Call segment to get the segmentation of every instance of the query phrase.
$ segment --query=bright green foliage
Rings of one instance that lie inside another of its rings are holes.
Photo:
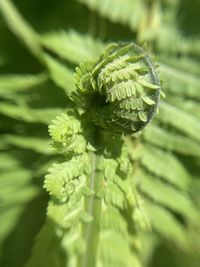
[[[101,54],[98,61],[82,63],[76,68],[75,81],[78,88],[78,94],[76,94],[75,102],[85,110],[91,112],[91,115],[89,115],[95,124],[113,132],[124,133],[134,133],[139,131],[147,125],[152,119],[157,109],[160,93],[160,84],[157,72],[151,59],[146,55],[144,51],[133,43],[123,44],[116,44],[114,43],[109,45]]]
[[[104,0],[101,2],[97,0],[79,0],[80,2],[85,4],[91,9],[97,11],[101,16],[105,17],[114,22],[119,22],[127,25],[133,30],[137,30],[138,28],[146,26],[147,20],[149,15],[149,17],[153,14],[153,18],[148,25],[148,30],[155,35],[154,31],[158,30],[157,28],[159,24],[159,12],[160,6],[158,1],[153,1],[151,6],[148,10],[145,0],[134,0],[136,1],[128,0],[125,1],[121,0]],[[146,34],[146,29],[145,32]]]
[[[57,54],[62,58],[68,60],[73,63],[77,63],[86,61],[89,59],[94,58],[99,56],[99,52],[101,51],[103,47],[103,43],[99,41],[94,42],[93,38],[89,35],[82,35],[75,31],[70,30],[72,31],[67,32],[63,31],[64,32],[55,32],[47,34],[41,37],[42,44],[53,52]]]
[[[68,255],[68,265],[73,266],[131,266],[136,263],[140,266],[137,254],[137,247],[135,247],[133,240],[137,238],[136,228],[148,228],[145,212],[141,210],[134,182],[132,179],[132,167],[128,155],[127,150],[119,136],[111,134],[106,135],[104,140],[104,133],[101,132],[102,136],[98,138],[100,131],[99,127],[98,134],[90,121],[90,128],[87,128],[87,120],[85,121],[86,127],[84,127],[84,116],[82,116],[82,126],[79,119],[71,115],[63,114],[55,119],[49,128],[50,134],[54,141],[53,146],[64,154],[65,161],[59,163],[53,164],[45,178],[44,186],[51,196],[51,201],[48,207],[48,217],[57,225],[55,229],[61,231],[62,241],[65,253]],[[118,244],[122,244],[121,253],[117,256]],[[110,143],[118,142],[119,146],[116,150]]]
[[[166,266],[179,267],[198,267],[200,259],[199,228],[200,186],[199,180],[200,138],[200,79],[199,0],[132,0],[22,1],[0,0],[0,128],[1,132],[0,147],[1,151],[0,162],[0,266],[9,267],[36,267],[111,266],[162,267]],[[152,67],[162,80],[161,85],[167,97],[159,102],[159,112],[150,124],[137,135],[121,137],[110,122],[105,103],[112,105],[117,102],[121,122],[132,119],[134,112],[138,112],[137,118],[145,123],[148,115],[141,109],[155,107],[158,99],[148,95],[161,89],[151,84],[160,85],[158,81],[153,79]],[[133,43],[143,44],[147,43],[139,53],[150,59],[155,54],[159,67],[147,65],[143,57],[135,55]],[[135,105],[133,96],[140,94],[141,100]],[[125,47],[126,52],[119,56],[118,52]],[[131,114],[121,112],[125,109],[131,110]],[[133,51],[126,56],[127,49]],[[121,43],[119,46],[108,43]],[[128,42],[130,46],[124,46]]]

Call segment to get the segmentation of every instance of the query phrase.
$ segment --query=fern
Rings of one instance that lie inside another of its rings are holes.
[[[191,114],[198,119],[200,118],[200,115],[198,101],[192,99],[188,99],[187,101],[184,99],[179,97],[173,96],[173,99],[172,97],[168,97],[168,101],[169,103],[174,105],[188,113]]]
[[[184,25],[185,10],[194,9],[199,10],[192,0],[189,8],[185,2],[173,1],[126,1],[116,0],[100,1],[82,0],[71,3],[48,3],[48,9],[42,7],[42,3],[16,4],[27,18],[26,13],[31,15],[30,20],[37,30],[24,20],[10,0],[1,0],[0,4],[1,20],[1,41],[2,55],[0,83],[1,149],[0,208],[1,219],[0,242],[0,265],[5,266],[35,266],[43,267],[49,265],[53,267],[64,266],[134,266],[141,267],[153,265],[173,265],[173,259],[167,253],[169,246],[176,261],[176,266],[191,266],[199,263],[198,228],[199,189],[198,182],[200,149],[199,144],[199,38],[196,34],[195,20],[191,16],[188,24],[193,28],[193,33],[188,33]],[[41,189],[42,177],[48,168],[44,181],[44,187],[50,197],[45,223],[44,218],[46,201],[45,194]],[[161,90],[159,74],[166,93],[166,99],[159,102]],[[133,44],[133,39],[140,43],[148,40],[148,48],[143,49]],[[156,256],[160,246],[164,246],[161,264]],[[6,27],[26,46],[26,52],[12,36]],[[149,55],[149,51],[157,55],[158,69]],[[54,117],[48,129],[52,140],[50,147],[46,127]],[[38,7],[37,18],[34,12],[36,5],[43,8],[42,18]],[[87,33],[88,24],[94,31],[95,38]],[[105,46],[113,39],[122,41]],[[10,42],[17,49],[15,54],[10,47]],[[74,76],[74,64],[79,64]],[[81,19],[74,21],[74,14]],[[159,105],[159,114],[155,116]],[[180,260],[188,257],[189,261]],[[104,37],[105,43],[100,37]]]
[[[139,186],[140,186],[142,192],[153,201],[155,201],[155,202],[163,205],[170,209],[171,209],[178,213],[183,215],[190,220],[190,219],[195,218],[196,215],[197,217],[197,212],[193,207],[193,206],[192,202],[188,199],[188,195],[186,192],[180,193],[180,191],[168,185],[163,183],[157,179],[156,179],[145,173],[142,173],[138,175],[138,177],[141,181]],[[154,192],[153,194],[150,192]]]
[[[30,183],[32,176],[32,171],[22,166],[20,161],[16,157],[10,153],[2,152],[1,155],[0,163],[1,177],[0,181],[1,189],[0,206],[1,220],[2,226],[0,232],[0,243],[1,247],[9,234],[15,227],[16,221],[20,219],[25,210],[28,203],[39,195],[40,191],[37,187]]]
[[[11,145],[25,149],[30,149],[39,153],[43,154],[50,155],[54,153],[50,148],[49,144],[49,140],[48,140],[44,138],[37,138],[11,135],[5,134],[6,135],[1,135],[1,142],[5,144]]]
[[[16,9],[9,0],[2,0],[0,4],[1,10],[3,15],[5,15],[5,19],[10,27],[16,35],[18,35],[20,39],[24,42],[33,54],[40,59],[41,50],[39,45],[38,44],[38,37],[36,32],[26,23],[22,17],[17,11]]]
[[[45,74],[40,74],[38,75],[28,75],[24,76],[16,75],[1,75],[0,78],[0,87],[1,97],[8,97],[15,93],[29,89],[30,89],[33,87],[35,87],[46,81],[47,78]]]
[[[149,5],[143,0],[142,1],[136,0],[133,1],[129,0],[124,1],[120,0],[112,0],[106,1],[104,0],[102,4],[97,0],[91,1],[83,0],[79,0],[80,2],[85,4],[90,9],[97,12],[102,16],[107,18],[113,22],[119,22],[129,26],[131,30],[135,31],[140,30],[139,35],[139,39],[148,38],[152,39],[152,35],[155,35],[156,31],[158,31],[158,27],[160,22],[160,6],[158,1],[153,2]]]
[[[61,63],[55,60],[50,56],[48,55],[44,55],[44,60],[47,65],[48,70],[51,76],[51,78],[55,83],[58,87],[62,88],[66,93],[73,91],[75,87],[73,81],[73,75],[72,71],[65,66]]]
[[[157,205],[153,205],[149,203],[147,205],[147,209],[149,213],[149,215],[153,225],[157,232],[165,238],[169,240],[169,239],[173,241],[174,243],[178,243],[182,245],[182,247],[187,247],[187,238],[184,233],[184,228],[181,223],[175,220],[173,215],[166,209],[162,208],[161,207]]]
[[[94,94],[104,86],[102,77],[99,76],[99,81],[95,84],[96,75],[107,75],[102,73],[110,70],[110,64],[113,64],[114,69],[115,58],[131,53],[131,57],[126,59],[127,65],[136,59],[138,63],[137,54],[134,59],[134,53],[142,53],[142,50],[129,44],[121,47],[114,44],[103,53],[90,74],[91,69],[88,64],[82,65],[77,70],[77,74],[75,78],[78,88],[77,93],[85,98],[81,104],[83,107],[87,105],[80,115],[71,115],[64,114],[56,118],[50,126],[49,130],[54,142],[53,146],[64,153],[67,162],[58,163],[53,165],[45,179],[44,186],[51,196],[53,200],[49,203],[48,214],[51,220],[56,222],[65,231],[66,241],[72,239],[70,246],[66,245],[66,252],[69,256],[69,265],[92,266],[97,265],[112,266],[131,266],[136,263],[135,257],[137,258],[137,249],[132,246],[128,236],[137,238],[137,234],[133,232],[134,228],[147,228],[148,224],[145,215],[145,211],[142,211],[134,183],[132,180],[132,169],[126,149],[120,136],[108,132],[108,134],[102,132],[102,137],[95,137],[97,133],[95,129],[98,125],[100,121],[105,129],[109,129],[109,126],[98,119],[99,113],[89,101],[91,97],[86,97],[87,90]],[[112,227],[112,220],[120,221],[124,221],[123,235],[116,232]],[[159,87],[142,78],[136,73],[141,81],[141,85],[154,91]],[[115,243],[117,244],[123,240],[125,234],[126,238],[123,243],[121,253],[117,258],[115,255]],[[109,242],[109,235],[115,233],[115,242],[111,242],[105,251],[104,244]],[[117,70],[116,77],[112,80],[120,83],[117,77],[124,77],[119,72],[120,68],[116,65]],[[109,143],[117,140],[120,142],[120,146],[117,150]],[[92,120],[87,113],[88,108],[92,109],[94,113]],[[108,116],[113,111],[108,109],[103,117]],[[83,122],[81,126],[79,122],[79,116],[82,116]],[[126,131],[122,124],[118,131]],[[150,59],[146,59],[148,63],[147,67],[151,68]],[[92,128],[90,130],[86,127],[89,122]],[[118,101],[125,98],[119,94]],[[125,81],[130,78],[133,76],[125,76]],[[77,100],[77,96],[72,95],[72,99]],[[141,91],[137,92],[142,94],[144,89],[141,86]],[[112,209],[116,217],[112,218]],[[105,66],[105,70],[101,70],[101,66]],[[86,80],[88,76],[92,76],[90,80]],[[104,134],[108,141],[104,140]],[[108,101],[105,95],[105,102]],[[151,105],[149,111],[152,112]],[[94,126],[90,121],[94,121]],[[111,84],[108,80],[107,85]],[[88,138],[85,141],[84,136]],[[82,136],[82,142],[79,141]],[[120,86],[118,91],[121,92]],[[94,88],[90,87],[94,84]],[[129,260],[125,260],[128,256]]]
[[[162,105],[160,111],[160,116],[159,118],[161,122],[168,124],[173,127],[189,136],[195,140],[199,141],[200,140],[199,133],[198,135],[200,128],[199,119],[196,117],[189,114],[178,108],[167,103],[162,103]],[[170,115],[170,122],[168,119]]]
[[[114,254],[115,246],[113,242],[109,243],[109,232],[115,231],[110,221],[110,207],[115,211],[116,221],[121,221],[121,216],[125,219],[124,223],[128,226],[137,229],[135,239],[138,229],[148,229],[149,223],[147,214],[151,217],[154,212],[160,212],[164,218],[168,219],[171,215],[155,207],[149,208],[153,205],[148,203],[146,213],[140,202],[133,178],[133,171],[126,146],[121,139],[119,149],[112,147],[113,140],[120,138],[116,133],[128,131],[118,123],[119,129],[111,132],[106,117],[110,113],[111,119],[113,110],[107,108],[101,114],[102,118],[99,120],[98,101],[95,108],[92,102],[92,94],[100,93],[102,106],[103,96],[105,102],[116,103],[134,95],[136,91],[127,90],[122,81],[134,81],[135,76],[129,74],[126,69],[126,63],[130,68],[128,61],[139,62],[133,55],[130,59],[127,57],[129,49],[133,49],[131,45],[118,47],[114,44],[109,46],[106,51],[102,53],[97,63],[89,62],[81,65],[76,70],[75,80],[78,88],[77,94],[82,101],[77,101],[77,95],[72,94],[72,98],[76,102],[81,113],[74,118],[64,114],[57,118],[50,127],[50,133],[54,140],[54,147],[63,152],[68,161],[53,165],[45,179],[45,187],[55,200],[49,204],[49,217],[58,224],[66,218],[62,225],[67,231],[67,238],[76,233],[70,246],[66,248],[71,266],[91,266],[101,264],[105,266],[130,266],[136,262],[137,249],[131,249],[128,239],[131,232],[124,229],[123,234],[126,238],[119,257]],[[189,198],[187,192],[189,177],[181,163],[174,156],[146,145],[140,153],[139,161],[141,162],[141,167],[166,181],[168,185],[158,181],[150,183],[153,178],[146,179],[146,176],[136,175],[140,182],[139,187],[144,195],[156,202],[167,207],[180,214],[189,220],[195,219],[198,215]],[[90,120],[97,126],[103,127],[102,136],[90,141],[91,133],[96,134],[95,129],[84,128]],[[180,234],[180,243],[185,247],[185,237],[181,235],[183,226],[177,221],[170,226]],[[86,139],[83,143],[82,149],[78,151],[75,143],[80,134],[88,136],[89,148]],[[150,90],[158,90],[156,86],[139,77],[141,85]],[[165,233],[153,220],[152,225],[165,236],[169,233]],[[109,225],[106,235],[103,228],[101,228],[101,219],[103,224]],[[119,233],[115,233],[116,243],[121,242]],[[79,125],[78,116],[82,116],[83,124]],[[109,96],[111,90],[115,92],[117,97]],[[86,112],[90,109],[94,110],[92,116]],[[122,117],[125,125],[129,117]],[[108,249],[103,249],[105,241]],[[137,92],[143,94],[144,89]],[[121,56],[121,62],[116,58]],[[109,88],[115,82],[114,88]],[[57,200],[61,203],[58,208]],[[123,261],[127,256],[129,260]],[[172,195],[172,200],[167,198]],[[108,74],[113,76],[106,78]],[[108,221],[104,221],[104,215]],[[79,228],[82,227],[82,235]],[[77,253],[73,252],[76,247]],[[133,132],[138,130],[132,128]],[[85,155],[83,160],[81,154]],[[103,136],[106,135],[107,141]],[[170,186],[174,185],[177,189]],[[73,211],[69,208],[73,207]],[[138,51],[136,46],[135,51]]]
[[[61,31],[63,32],[57,32],[49,33],[43,36],[41,36],[41,43],[47,48],[51,50],[62,58],[68,60],[73,63],[77,64],[90,58],[94,58],[98,55],[101,50],[104,44],[99,41],[94,41],[92,37],[89,35],[83,36],[85,35],[78,34],[77,32],[70,30],[72,31],[67,32]]]
[[[194,39],[185,39],[183,35],[176,29],[173,24],[172,25],[168,26],[169,27],[163,26],[160,30],[160,31],[158,35],[157,45],[159,50],[166,53],[177,53],[178,50],[180,54],[187,55],[199,55],[200,51],[199,47],[200,41],[198,38]],[[175,44],[172,46],[168,45],[171,43]]]
[[[8,103],[2,103],[0,107],[0,113],[10,117],[12,118],[19,119],[23,121],[30,122],[39,122],[43,123],[48,124],[49,122],[55,115],[60,113],[61,109],[57,108],[48,110],[49,109],[44,110],[36,109],[32,109],[23,105],[19,106],[20,105],[15,105]]]
[[[153,148],[149,146],[145,146],[147,147],[142,151],[141,159],[141,163],[147,170],[164,179],[166,182],[171,183],[180,188],[187,188],[188,183],[189,179],[187,173],[182,165],[178,160],[178,159],[171,154],[163,151],[156,148]]]
[[[193,98],[199,100],[199,93],[198,93],[200,86],[200,82],[197,76],[189,72],[184,71],[182,70],[174,69],[174,67],[169,65],[164,64],[160,63],[160,69],[162,77],[165,82],[165,85],[169,92],[176,95],[188,97]],[[187,87],[187,90],[183,89]]]
[[[161,129],[160,127],[156,126],[152,126],[147,129],[146,130],[144,134],[144,139],[148,142],[157,146],[165,149],[169,151],[174,151],[181,154],[186,155],[190,155],[195,157],[199,157],[200,155],[200,148],[199,143],[198,143],[194,141],[189,138],[179,134],[170,132],[169,130]]]

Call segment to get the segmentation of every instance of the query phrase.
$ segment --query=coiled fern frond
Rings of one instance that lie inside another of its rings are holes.
[[[160,87],[157,71],[149,56],[140,48],[132,43],[111,44],[100,54],[103,44],[97,40],[77,32],[54,32],[43,36],[34,32],[17,13],[10,0],[2,0],[0,6],[10,28],[26,45],[29,49],[42,63],[45,70],[45,76],[34,76],[31,85],[28,77],[19,76],[21,84],[17,90],[24,90],[49,78],[75,102],[70,112],[63,113],[54,120],[49,128],[53,143],[54,152],[48,152],[43,140],[20,136],[2,135],[3,148],[8,149],[3,143],[35,151],[43,156],[49,153],[59,158],[52,166],[45,178],[44,187],[50,195],[46,223],[39,234],[28,266],[38,267],[91,266],[141,266],[141,258],[145,256],[144,248],[150,239],[145,238],[145,246],[140,248],[143,238],[139,234],[151,230],[153,239],[159,235],[182,248],[190,249],[188,236],[189,223],[195,221],[196,209],[188,191],[188,185],[191,179],[184,157],[190,155],[195,163],[200,155],[198,92],[199,82],[197,75],[199,71],[197,63],[191,70],[192,61],[188,68],[189,59],[177,57],[173,59],[163,55],[159,57],[161,67],[160,70],[168,92],[166,101],[161,103],[159,116],[136,138],[135,134],[132,139],[125,134],[138,132],[149,123],[154,115],[159,101]],[[29,122],[41,122],[46,124],[52,116],[65,111],[64,109],[33,109],[21,102],[21,97],[16,97],[14,83],[10,88],[13,92],[9,94],[5,88],[5,79],[1,76],[3,83],[3,93],[7,103],[1,103],[1,114]],[[73,79],[73,74],[71,68],[73,63],[80,64],[75,75],[76,87]],[[146,12],[148,25],[153,28],[155,20],[150,23],[151,12]],[[112,12],[112,4],[109,13],[123,15],[121,8],[116,4],[117,12]],[[134,15],[130,19],[141,19],[140,13],[134,7]],[[185,62],[178,72],[180,60]],[[48,50],[57,55],[59,57],[52,57]],[[93,60],[85,63],[80,62],[89,58]],[[44,92],[43,104],[48,99]],[[140,4],[147,1],[129,1]],[[125,1],[115,1],[123,6]],[[147,28],[143,33],[151,33]],[[160,1],[150,1],[156,4]],[[59,91],[53,91],[56,96]],[[11,172],[8,177],[14,177]],[[3,193],[7,198],[7,191]],[[62,57],[62,62],[57,59]],[[16,100],[16,105],[11,102]],[[96,1],[86,1],[91,3]]]
[[[46,176],[44,186],[51,196],[51,200],[48,209],[49,218],[58,225],[63,237],[63,245],[69,257],[68,264],[73,267],[78,266],[140,266],[138,242],[138,234],[141,229],[150,229],[150,224],[142,200],[136,189],[136,182],[133,176],[133,168],[127,146],[121,135],[139,131],[151,121],[157,109],[160,93],[160,84],[156,68],[147,54],[140,48],[131,42],[127,44],[111,44],[105,49],[97,60],[80,64],[76,69],[75,79],[77,90],[69,96],[77,105],[76,111],[66,114],[62,114],[55,119],[49,127],[50,134],[53,139],[53,147],[63,154],[64,160],[53,165]],[[120,253],[116,254],[120,244]]]
[[[79,90],[78,91],[77,98],[80,105],[89,112],[91,119],[95,121],[96,124],[116,132],[131,133],[137,132],[146,126],[152,119],[157,109],[160,95],[160,83],[155,65],[147,54],[139,47],[133,43],[126,43],[124,44],[113,44],[109,45],[96,61],[83,63],[76,69],[75,81]]]

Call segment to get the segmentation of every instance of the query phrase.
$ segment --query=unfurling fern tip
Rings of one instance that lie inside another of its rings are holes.
[[[82,63],[76,68],[75,81],[78,90],[74,99],[94,123],[94,124],[112,132],[128,134],[137,132],[143,129],[153,118],[157,110],[160,97],[160,82],[157,69],[150,57],[145,53],[143,49],[133,43],[126,43],[118,44],[114,43],[107,46],[100,56],[98,60]]]

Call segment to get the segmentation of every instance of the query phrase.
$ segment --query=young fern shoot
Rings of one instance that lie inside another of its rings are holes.
[[[49,127],[49,131],[53,141],[53,145],[63,156],[63,161],[53,165],[46,176],[44,186],[49,193],[51,198],[48,208],[48,216],[56,225],[55,231],[60,237],[62,241],[62,246],[67,256],[67,266],[74,267],[122,267],[141,266],[139,258],[138,231],[149,227],[142,201],[135,188],[135,182],[133,174],[133,167],[129,157],[127,146],[125,141],[126,135],[135,133],[142,130],[152,119],[157,109],[160,95],[160,83],[156,68],[148,55],[139,47],[133,43],[126,43],[118,44],[114,43],[107,46],[107,47],[96,61],[89,61],[81,64],[76,68],[75,79],[77,90],[69,96],[75,103],[78,108],[67,114],[62,114],[55,119]]]

